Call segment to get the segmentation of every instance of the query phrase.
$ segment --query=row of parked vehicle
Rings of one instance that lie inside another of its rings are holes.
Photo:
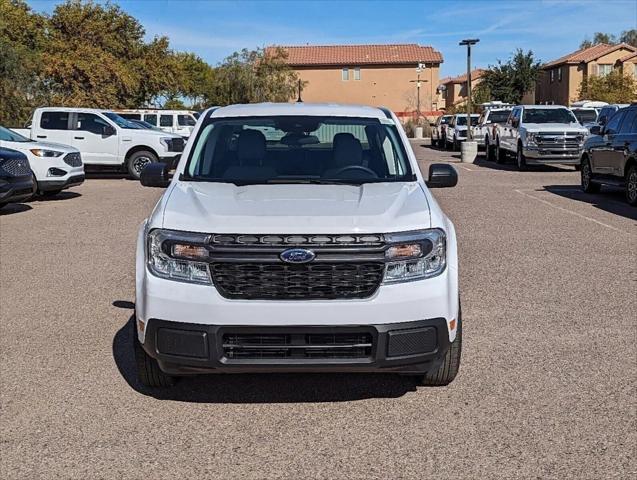
[[[97,109],[48,107],[36,109],[26,127],[22,129],[10,129],[0,126],[0,147],[2,152],[0,167],[0,206],[9,202],[22,201],[34,195],[48,196],[57,194],[64,189],[81,184],[85,177],[84,166],[109,167],[128,172],[133,178],[138,179],[144,167],[150,163],[163,162],[172,165],[179,159],[185,143],[196,123],[196,112],[176,110],[134,110],[110,111]]]
[[[601,102],[582,102],[570,108],[556,105],[507,105],[500,102],[484,104],[482,114],[471,115],[471,133],[479,147],[484,149],[487,160],[503,164],[511,157],[519,170],[525,170],[528,165],[547,165],[556,164],[571,165],[582,170],[582,188],[588,192],[599,191],[601,183],[625,188],[627,201],[633,206],[637,201],[637,153],[637,121],[634,113],[637,105],[608,104],[600,105]],[[459,144],[467,139],[467,114],[442,115],[437,119],[432,130],[432,145],[459,150]]]

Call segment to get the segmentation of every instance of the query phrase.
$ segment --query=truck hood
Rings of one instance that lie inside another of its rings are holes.
[[[169,132],[164,131],[160,131],[148,129],[139,129],[135,130],[125,130],[126,134],[130,136],[143,136],[155,138],[165,137],[176,138],[182,138],[180,135]]]
[[[21,151],[25,151],[33,149],[47,149],[60,151],[66,153],[79,152],[79,150],[71,146],[57,143],[37,141],[21,142],[3,141],[0,142],[3,146],[17,150]]]
[[[265,233],[278,234],[301,233],[380,233],[404,231],[430,227],[431,220],[427,198],[418,182],[404,183],[377,183],[358,186],[342,185],[260,185],[238,186],[231,184],[195,182],[175,182],[164,195],[163,228],[187,231],[213,233]]]
[[[563,124],[551,123],[543,123],[539,124],[535,123],[527,123],[523,125],[527,132],[533,133],[542,132],[576,132],[587,133],[587,130],[578,123],[567,123]]]

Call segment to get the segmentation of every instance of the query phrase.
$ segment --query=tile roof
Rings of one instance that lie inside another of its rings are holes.
[[[416,44],[386,44],[384,45],[349,45],[301,46],[281,46],[288,54],[287,63],[293,66],[332,65],[341,65],[345,66],[366,65],[415,64],[420,62],[427,63],[443,63],[442,54],[429,46],[423,46]],[[277,47],[272,46],[265,50],[270,50]]]
[[[612,52],[622,48],[630,50],[632,52],[637,52],[637,48],[633,47],[629,44],[623,43],[613,45],[603,44],[597,44],[591,47],[580,49],[543,65],[542,68],[544,69],[567,63],[572,64],[587,63]]]
[[[454,77],[447,77],[441,80],[439,84],[458,83],[465,83],[467,79],[467,73]],[[480,78],[484,74],[485,70],[479,68],[471,71],[471,75],[472,81]]]
[[[627,55],[619,59],[620,62],[624,62],[633,59],[637,60],[637,51],[630,53]]]

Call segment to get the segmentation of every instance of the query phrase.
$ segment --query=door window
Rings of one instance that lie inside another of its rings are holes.
[[[103,132],[105,126],[109,126],[107,121],[94,114],[86,113],[78,113],[77,118],[78,118],[77,125],[77,130],[79,130],[101,135]]]
[[[621,121],[625,114],[624,110],[618,111],[615,115],[611,117],[607,124],[605,128],[604,133],[610,135],[617,134],[621,123]]]
[[[155,114],[145,114],[144,117],[144,121],[145,121],[155,126],[157,126],[157,115]]]
[[[193,126],[196,124],[196,120],[190,115],[178,115],[178,125],[181,126]]]
[[[626,112],[625,117],[620,127],[619,132],[621,134],[633,134],[637,133],[637,108],[631,108]]]
[[[42,113],[40,127],[47,130],[68,130],[69,112],[62,112],[48,111]]]
[[[160,118],[160,126],[163,127],[172,127],[173,125],[173,115],[171,114],[169,115],[161,115]]]

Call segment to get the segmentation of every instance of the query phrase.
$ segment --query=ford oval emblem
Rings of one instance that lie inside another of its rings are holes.
[[[296,248],[283,251],[280,255],[281,260],[288,263],[293,263],[298,264],[311,262],[316,257],[315,253],[309,250],[303,249],[299,249]]]

